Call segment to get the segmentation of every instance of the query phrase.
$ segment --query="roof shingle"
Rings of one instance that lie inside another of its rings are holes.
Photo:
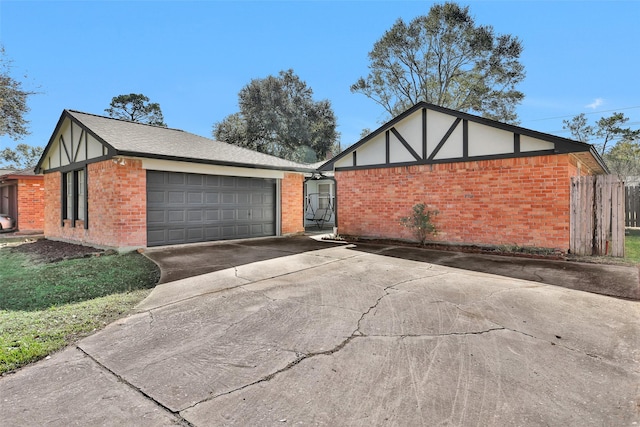
[[[88,129],[104,142],[112,147],[119,154],[155,158],[163,158],[188,161],[199,163],[224,164],[306,172],[315,170],[312,165],[298,163],[230,144],[214,140],[176,129],[160,127],[90,114],[72,110],[65,110],[70,116]]]

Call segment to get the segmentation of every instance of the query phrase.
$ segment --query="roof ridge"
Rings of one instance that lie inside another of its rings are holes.
[[[97,114],[93,113],[89,113],[77,110],[69,109],[65,110],[71,113],[77,113],[96,117],[105,119],[112,120],[139,125],[162,129],[171,130],[182,132],[186,132],[181,129],[155,125],[129,120],[107,116]]]

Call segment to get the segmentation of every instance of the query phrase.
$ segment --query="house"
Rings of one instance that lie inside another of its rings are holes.
[[[414,204],[425,203],[429,209],[439,211],[434,221],[439,231],[433,240],[445,243],[477,245],[512,245],[558,249],[564,251],[570,249],[570,199],[571,177],[609,173],[606,165],[591,145],[491,120],[426,103],[420,103],[398,116],[321,166],[320,170],[333,172],[337,183],[337,201],[338,229],[341,234],[375,238],[412,239],[410,231],[401,225],[400,218],[409,215]]]
[[[35,173],[33,168],[29,168],[24,170],[16,171],[6,170],[0,171],[0,213],[7,214],[16,220],[16,229],[24,233],[34,233],[41,232],[44,227],[44,176]]]
[[[304,232],[303,205],[304,176],[315,171],[308,166],[174,129],[153,126],[69,110],[64,110],[37,166],[37,170],[43,172],[46,198],[44,232],[46,238],[117,249],[122,251],[145,247],[241,238],[294,234]]]

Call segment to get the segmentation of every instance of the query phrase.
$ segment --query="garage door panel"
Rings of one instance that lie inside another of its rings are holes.
[[[178,185],[184,185],[185,181],[185,174],[183,173],[168,173],[164,176],[166,176],[166,182],[167,184]]]
[[[219,197],[219,193],[215,192],[206,192],[205,195],[205,204],[218,204],[220,199]]]
[[[220,182],[220,177],[218,176],[209,175],[205,176],[205,186],[209,188],[215,187],[219,187],[221,185]]]
[[[172,223],[180,222],[179,223],[186,221],[185,220],[185,211],[183,210],[168,210],[166,211],[167,215],[167,222]]]
[[[240,205],[246,205],[250,204],[250,194],[246,193],[238,193],[237,196],[237,203]]]
[[[167,240],[172,243],[184,242],[185,240],[186,233],[186,229],[182,228],[179,228],[175,229],[168,229],[167,232]]]
[[[148,246],[251,237],[275,235],[275,180],[271,179],[187,174],[183,173],[147,171],[147,228]]]
[[[228,193],[226,192],[221,194],[222,198],[221,203],[226,204],[235,204],[236,202],[236,194],[234,193]]]
[[[191,210],[187,211],[187,222],[192,223],[202,223],[204,219],[203,211],[201,210]]]
[[[237,178],[236,188],[241,189],[246,188],[250,188],[251,186],[251,178]]]
[[[171,204],[184,204],[185,202],[185,193],[182,191],[169,191],[168,193],[167,202]]]
[[[192,228],[188,228],[187,231],[187,241],[190,242],[194,242],[203,241],[204,239],[204,231],[203,227],[196,227]]]
[[[157,204],[155,203],[161,204],[165,203],[165,197],[166,193],[163,191],[148,191],[147,196],[147,203],[150,204]]]
[[[203,202],[203,198],[204,194],[201,192],[193,192],[191,191],[187,193],[187,203],[190,204],[202,204]]]
[[[166,230],[162,229],[163,230],[149,230],[148,233],[148,240],[151,241],[167,241]]]
[[[220,219],[220,210],[218,209],[205,209],[205,221],[219,221]]]
[[[160,224],[166,222],[166,211],[162,210],[149,210],[147,213],[147,222],[151,224],[155,224],[153,223]]]
[[[187,179],[187,185],[192,186],[202,186],[204,181],[202,175],[192,174],[188,174],[186,175]]]

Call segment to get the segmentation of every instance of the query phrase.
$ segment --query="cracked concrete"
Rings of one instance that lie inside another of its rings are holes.
[[[121,320],[52,358],[0,379],[0,410],[11,425],[280,425],[286,424],[319,425],[629,425],[640,420],[640,303],[552,286],[385,255],[342,245],[295,254],[281,249],[284,255],[158,286],[133,316]]]

